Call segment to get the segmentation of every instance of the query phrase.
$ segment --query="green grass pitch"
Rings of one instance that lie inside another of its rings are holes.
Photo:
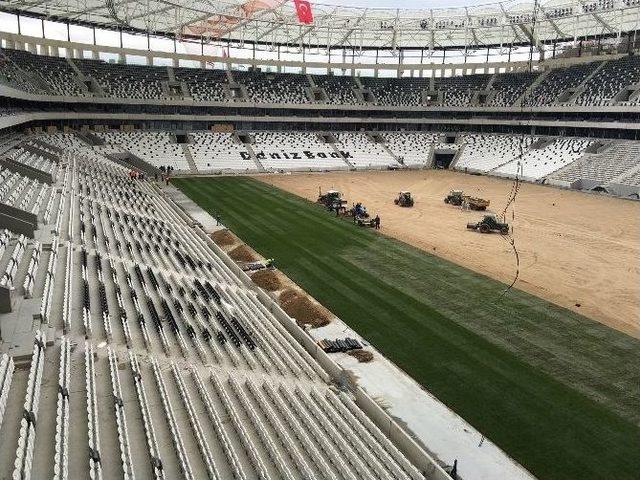
[[[208,212],[220,214],[224,224],[265,257],[274,257],[280,269],[436,396],[541,479],[640,479],[640,341],[516,289],[501,297],[504,285],[410,246],[336,218],[310,202],[249,178],[228,178],[175,179],[174,183]]]

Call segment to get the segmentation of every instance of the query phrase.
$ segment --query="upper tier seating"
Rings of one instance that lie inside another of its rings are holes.
[[[474,91],[486,89],[487,85],[491,78],[490,74],[475,74],[473,75],[455,76],[443,78],[436,78],[435,83],[435,89],[444,92],[444,97],[443,104],[448,106],[459,107],[470,106]]]
[[[156,67],[136,65],[125,65],[84,59],[82,60],[74,60],[78,67],[86,76],[93,77],[103,88],[106,96],[121,98],[148,99],[158,99],[163,97],[162,82],[168,80],[166,67]]]
[[[613,103],[613,99],[623,88],[631,85],[640,83],[640,57],[634,56],[627,56],[615,61],[609,61],[591,78],[585,83],[585,91],[577,98],[576,103],[579,105],[605,105]]]
[[[44,83],[46,83],[53,93],[57,95],[74,96],[81,96],[85,94],[80,86],[75,79],[77,75],[66,59],[62,58],[40,55],[35,55],[25,51],[6,49],[2,51],[22,70],[31,75],[38,77]]]
[[[523,101],[523,105],[528,106],[539,106],[555,104],[559,96],[568,89],[578,87],[602,62],[592,62],[583,64],[573,65],[569,67],[550,71],[540,84],[535,87],[527,96]]]
[[[540,72],[517,72],[513,73],[507,73],[497,74],[491,86],[491,90],[497,91],[490,104],[492,106],[501,107],[508,106],[512,106],[517,99],[524,93],[527,88],[536,78]]]
[[[488,106],[500,107],[511,106],[535,80],[538,73],[516,72],[498,74],[471,74],[433,79],[433,88],[429,78],[409,77],[398,78],[380,77],[361,77],[359,81],[365,89],[371,91],[373,99],[366,102],[360,101],[354,90],[358,82],[351,77],[312,75],[313,82],[327,93],[326,103],[334,105],[357,105],[361,104],[406,107],[422,106],[424,92],[433,90],[442,92],[441,105],[451,107],[470,107],[475,92],[485,90],[493,77],[491,89],[497,92]],[[279,104],[285,103],[300,104],[319,103],[311,99],[309,75],[303,74],[212,70],[193,68],[173,68],[176,80],[185,84],[190,97],[196,101],[234,101]],[[24,51],[4,49],[0,51],[0,82],[33,94],[84,96],[84,86],[78,82],[76,72],[66,59],[36,55]],[[115,64],[96,60],[74,59],[74,63],[84,75],[94,78],[107,97],[142,99],[164,99],[168,93],[164,83],[169,81],[168,67]],[[584,85],[585,89],[576,100],[577,105],[613,105],[615,96],[624,88],[640,83],[640,59],[634,55],[610,60]],[[603,62],[592,62],[553,69],[524,100],[524,106],[543,106],[556,104],[559,95],[567,89],[579,86]],[[233,95],[224,88],[230,84],[228,75],[244,88],[247,97]],[[624,105],[629,103],[623,99],[619,103]]]
[[[422,91],[428,89],[430,80],[421,78],[384,78],[362,77],[360,80],[364,87],[370,89],[378,105],[393,105],[409,107],[412,106],[418,106],[422,104]]]
[[[295,104],[310,103],[305,89],[310,86],[306,75],[294,74],[269,73],[255,72],[240,72],[232,72],[235,80],[246,87],[247,93],[250,101],[258,103],[293,103]]]
[[[363,104],[358,99],[354,91],[357,86],[354,81],[350,76],[337,76],[333,75],[329,76],[325,75],[313,75],[313,80],[317,87],[324,89],[327,96],[327,103],[340,105],[343,104],[348,105]]]
[[[10,50],[2,49],[0,51],[0,82],[7,85],[29,93],[35,94],[50,93],[44,90],[43,85],[39,76],[36,80],[27,72],[16,65],[16,64],[6,53]]]
[[[193,99],[197,101],[225,101],[227,98],[223,84],[227,83],[227,76],[225,72],[220,70],[185,68],[174,68],[174,71],[176,80],[186,82],[190,94]]]

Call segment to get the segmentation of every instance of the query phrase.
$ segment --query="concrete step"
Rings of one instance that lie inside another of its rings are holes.
[[[343,157],[341,153],[337,143],[330,143],[331,147],[334,151],[340,155],[340,157],[349,168],[350,169],[355,169],[356,167],[347,159]]]
[[[525,90],[516,100],[513,105],[515,107],[522,106],[524,99],[531,94],[535,88],[543,82],[550,72],[550,69],[541,73]]]
[[[266,170],[263,165],[257,157],[253,148],[252,145],[247,143],[248,144],[244,144],[245,148],[247,149],[250,154],[251,158],[254,162],[256,165],[258,171],[261,172],[265,172]]]
[[[190,150],[188,147],[188,144],[181,144],[182,149],[184,153],[186,159],[189,165],[190,171],[193,173],[197,173],[198,170]]]

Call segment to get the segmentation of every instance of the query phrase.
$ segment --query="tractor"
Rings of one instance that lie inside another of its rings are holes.
[[[410,192],[406,191],[401,191],[398,196],[394,201],[395,205],[398,205],[402,207],[413,207],[414,205],[414,200],[412,197]]]
[[[444,203],[449,204],[456,206],[461,206],[464,200],[463,199],[463,191],[461,190],[451,190],[449,194],[444,199]]]
[[[374,228],[375,226],[375,221],[373,218],[367,217],[367,218],[359,216],[355,216],[354,219],[354,223],[359,226],[364,227]]]
[[[359,217],[362,218],[369,218],[370,215],[367,211],[366,207],[360,202],[358,202],[350,209],[345,212],[345,215],[354,217],[354,219]]]
[[[316,202],[323,205],[330,211],[336,211],[339,213],[344,213],[346,209],[347,200],[343,199],[340,192],[333,190],[329,190],[324,194],[320,193]]]
[[[472,197],[468,195],[464,195],[463,191],[459,190],[451,190],[448,196],[444,200],[445,203],[450,204],[456,206],[462,206],[463,209],[467,209],[479,211],[484,211],[489,205],[491,201],[476,197]]]
[[[478,231],[482,233],[486,233],[497,232],[503,235],[507,235],[509,232],[509,225],[506,223],[499,222],[495,215],[485,215],[481,221],[476,223],[467,223],[467,228]]]
[[[464,195],[463,198],[462,209],[468,209],[478,211],[484,211],[489,205],[491,201],[480,198]]]

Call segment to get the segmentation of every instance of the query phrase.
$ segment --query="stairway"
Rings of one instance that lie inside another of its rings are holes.
[[[198,171],[197,167],[194,160],[190,150],[188,147],[188,144],[181,144],[181,147],[183,151],[191,172],[192,173],[197,173]]]
[[[88,131],[74,131],[73,133],[85,143],[90,146],[103,146],[106,142],[102,138]]]
[[[396,154],[390,149],[386,143],[382,143],[378,144],[381,145],[386,152],[400,165],[404,167],[406,167],[403,160],[401,159],[399,155]]]
[[[604,60],[606,61],[602,61],[600,65],[583,80],[578,87],[578,88],[582,88],[583,86],[597,74],[608,64],[608,60]]]
[[[522,103],[526,97],[530,95],[533,90],[544,81],[549,74],[551,70],[547,70],[538,75],[535,79],[516,100],[513,105],[514,107],[518,107],[522,106]]]
[[[170,82],[174,82],[176,81],[175,74],[174,70],[172,66],[167,66],[167,73],[169,81]]]
[[[493,84],[497,78],[498,73],[494,73],[487,84],[485,90],[491,90]]]
[[[310,86],[315,88],[317,86],[311,74],[306,74],[306,77],[308,81]]]
[[[73,61],[70,57],[66,57],[66,60],[69,65],[75,72],[77,76],[81,77],[85,76],[84,75],[77,65]]]
[[[257,170],[260,172],[265,172],[266,170],[260,161],[258,160],[251,144],[247,143],[243,144],[247,150],[250,154],[251,158],[254,162],[256,165]]]
[[[343,157],[341,153],[339,148],[338,148],[336,143],[330,143],[331,147],[340,157],[343,160],[350,170],[355,170],[356,168],[349,160]]]
[[[370,140],[378,145],[382,146],[383,149],[400,165],[404,167],[406,167],[404,164],[403,160],[389,148],[386,142],[376,142],[372,136],[368,135]],[[384,137],[380,136],[381,140],[384,140]]]

